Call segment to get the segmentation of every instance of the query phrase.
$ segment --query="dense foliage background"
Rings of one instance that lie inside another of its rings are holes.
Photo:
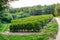
[[[55,6],[58,4],[54,4],[52,5],[45,5],[43,6],[39,5],[31,7],[27,7],[19,8],[10,8],[8,7],[4,9],[6,10],[1,11],[0,14],[0,22],[3,23],[10,23],[12,19],[13,20],[18,19],[30,16],[42,15],[49,14],[53,14],[53,16],[55,16],[54,12],[55,10]],[[2,8],[1,7],[1,9],[2,9]]]

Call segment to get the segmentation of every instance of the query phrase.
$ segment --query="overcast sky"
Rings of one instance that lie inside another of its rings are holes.
[[[18,8],[23,7],[30,6],[41,5],[48,5],[60,3],[60,0],[20,0],[18,1],[14,1],[10,3],[11,7],[17,8],[20,7]]]

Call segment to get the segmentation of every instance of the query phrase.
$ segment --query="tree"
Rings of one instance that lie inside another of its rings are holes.
[[[9,0],[11,1],[7,0],[0,0],[0,22],[6,21],[4,22],[10,22],[12,18],[10,15],[7,14],[9,13],[5,14],[4,9],[9,6],[7,4],[9,3],[7,2],[13,1],[15,0]]]
[[[5,10],[6,5],[8,1],[9,0],[0,0],[0,10],[1,12],[4,8]]]
[[[0,0],[0,11],[4,10],[6,7],[8,3],[8,2],[12,1],[16,1],[14,0]]]

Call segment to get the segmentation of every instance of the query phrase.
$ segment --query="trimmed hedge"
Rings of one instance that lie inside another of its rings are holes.
[[[45,28],[42,26],[44,26],[50,21],[52,21],[50,20],[54,17],[51,15],[41,15],[39,16],[33,16],[29,17],[16,20],[12,20],[11,22],[10,29],[11,32],[15,32],[26,31],[31,32],[32,31],[37,32],[41,30],[39,29]]]
[[[60,16],[60,4],[56,5],[55,9],[54,16]]]
[[[43,32],[39,33],[41,34],[37,34],[25,35],[8,35],[8,38],[11,40],[49,40],[49,38],[52,38],[52,40],[55,39],[56,35],[58,31],[58,23],[54,20],[53,20],[45,27],[47,28],[44,28]]]

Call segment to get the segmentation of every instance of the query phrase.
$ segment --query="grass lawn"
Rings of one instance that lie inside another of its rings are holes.
[[[9,27],[10,24],[0,24],[3,26],[0,26],[0,32],[3,32],[8,31]]]

